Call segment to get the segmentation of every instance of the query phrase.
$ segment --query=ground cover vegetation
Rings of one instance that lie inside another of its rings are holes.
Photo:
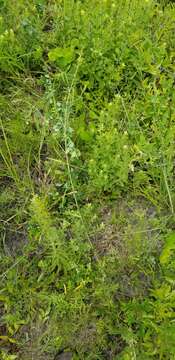
[[[113,359],[120,360],[175,359],[175,155],[175,8],[173,2],[146,0],[17,0],[0,0],[0,185],[1,189],[0,196],[0,260],[1,264],[0,287],[0,359],[5,360]]]

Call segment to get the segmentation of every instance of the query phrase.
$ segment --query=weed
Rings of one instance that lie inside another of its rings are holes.
[[[175,100],[174,91],[174,24],[175,8],[172,1],[138,0],[127,1],[121,0],[48,1],[44,0],[20,1],[0,0],[0,91],[0,184],[2,190],[0,196],[0,259],[2,271],[0,277],[0,356],[2,360],[113,359],[175,359],[174,292],[175,241],[174,226],[174,212],[175,206],[174,183]]]

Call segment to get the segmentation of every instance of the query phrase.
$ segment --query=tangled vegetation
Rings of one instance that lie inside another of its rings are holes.
[[[0,111],[0,212],[0,260],[1,264],[0,287],[0,359],[5,360],[71,360],[96,360],[105,359],[122,360],[175,359],[175,90],[175,7],[171,1],[137,0],[0,0]]]

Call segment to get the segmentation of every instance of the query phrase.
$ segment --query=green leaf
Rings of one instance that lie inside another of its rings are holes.
[[[92,140],[92,137],[90,132],[85,130],[83,127],[80,127],[78,131],[78,136],[79,134],[80,139],[87,142]]]
[[[72,48],[61,48],[57,47],[57,48],[51,50],[48,54],[49,59],[51,62],[55,62],[57,64],[61,67],[64,67],[71,63],[73,61],[74,53]]]
[[[175,250],[175,232],[172,232],[167,238],[165,245],[162,252],[160,256],[160,263],[163,264],[163,265],[168,263],[172,254],[173,250]]]

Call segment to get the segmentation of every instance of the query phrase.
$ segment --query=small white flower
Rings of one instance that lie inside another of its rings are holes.
[[[125,150],[129,149],[128,148],[128,145],[124,145],[123,148]]]

